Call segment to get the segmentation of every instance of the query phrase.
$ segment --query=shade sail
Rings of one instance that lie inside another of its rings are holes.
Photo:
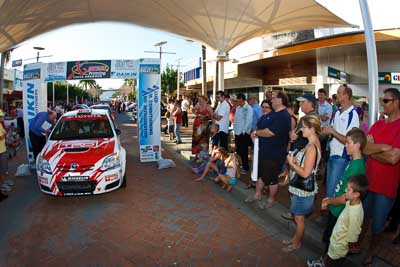
[[[268,33],[290,30],[299,30],[329,27],[346,27],[350,25],[330,12],[313,0],[0,0],[0,51],[4,51],[34,36],[71,24],[99,21],[108,21],[127,22],[176,34],[205,44],[218,51],[229,51],[240,43],[255,37]]]

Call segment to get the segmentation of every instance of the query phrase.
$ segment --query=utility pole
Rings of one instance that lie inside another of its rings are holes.
[[[206,67],[206,46],[204,45],[202,45],[202,95],[205,96],[207,95],[207,79],[206,74],[207,76]]]
[[[168,41],[164,41],[154,44],[155,47],[159,47],[159,51],[145,51],[143,52],[150,53],[155,53],[159,54],[160,64],[160,73],[161,71],[162,55],[165,54],[177,54],[174,52],[163,52],[162,50],[162,46],[168,43],[166,42]]]

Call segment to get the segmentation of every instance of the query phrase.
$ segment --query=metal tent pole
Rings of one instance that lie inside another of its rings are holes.
[[[371,19],[368,5],[367,0],[359,0],[362,16],[364,28],[365,40],[367,53],[368,71],[369,100],[369,117],[368,119],[370,127],[376,121],[378,114],[379,108],[378,110],[379,98],[378,90],[379,88],[378,71],[377,58],[375,38]]]

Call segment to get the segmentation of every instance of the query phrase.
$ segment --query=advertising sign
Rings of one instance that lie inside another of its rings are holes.
[[[98,60],[96,61],[79,61],[67,62],[67,80],[78,80],[93,79],[110,78],[110,70],[111,60]]]
[[[12,67],[17,67],[22,66],[22,59],[18,59],[20,60],[16,60],[12,61]]]
[[[15,73],[14,84],[14,90],[17,91],[22,91],[23,89],[23,71],[18,70],[17,69]]]
[[[391,80],[392,84],[400,84],[400,73],[391,73]]]
[[[161,92],[160,88],[161,84],[160,67],[160,63],[158,59],[144,59],[140,61],[139,69],[138,98],[138,115],[140,159],[141,162],[151,162],[160,160],[161,154],[160,118],[160,102]]]
[[[138,70],[138,64],[139,64],[137,60],[112,60],[111,63],[111,78],[118,79],[124,79],[137,78]]]
[[[24,79],[23,84],[24,89],[23,92],[23,107],[24,125],[25,133],[29,133],[29,125],[32,120],[36,115],[38,113],[47,110],[47,92],[45,84],[41,78],[42,76],[42,63],[35,63],[33,64],[25,65],[23,75]],[[27,152],[29,164],[33,165],[35,163],[33,155],[32,146],[29,138],[29,134],[26,134],[25,138],[26,142]]]
[[[67,68],[67,62],[58,62],[54,63],[49,63],[44,65],[44,81],[48,82],[49,81],[64,81],[66,80]]]
[[[390,84],[392,83],[392,79],[391,74],[390,72],[379,72],[379,83],[386,84]]]
[[[347,73],[343,71],[341,71],[331,67],[328,67],[328,77],[329,77],[340,80],[345,83],[349,83],[349,79],[350,75]]]

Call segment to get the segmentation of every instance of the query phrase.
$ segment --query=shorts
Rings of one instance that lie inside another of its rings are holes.
[[[258,175],[263,181],[266,186],[269,185],[274,185],[278,183],[278,177],[281,172],[282,166],[282,162],[280,161],[266,160],[261,160],[259,161],[258,170]]]
[[[293,215],[308,215],[312,213],[313,211],[315,196],[303,197],[302,197],[292,194],[291,197],[291,201],[290,210]]]
[[[174,125],[169,125],[168,128],[168,132],[170,133],[174,133]]]
[[[7,151],[0,154],[0,174],[4,175],[8,174],[8,155]]]
[[[231,177],[233,178],[230,178],[229,183],[230,181],[230,185],[236,185],[237,183],[237,179],[235,177]]]

